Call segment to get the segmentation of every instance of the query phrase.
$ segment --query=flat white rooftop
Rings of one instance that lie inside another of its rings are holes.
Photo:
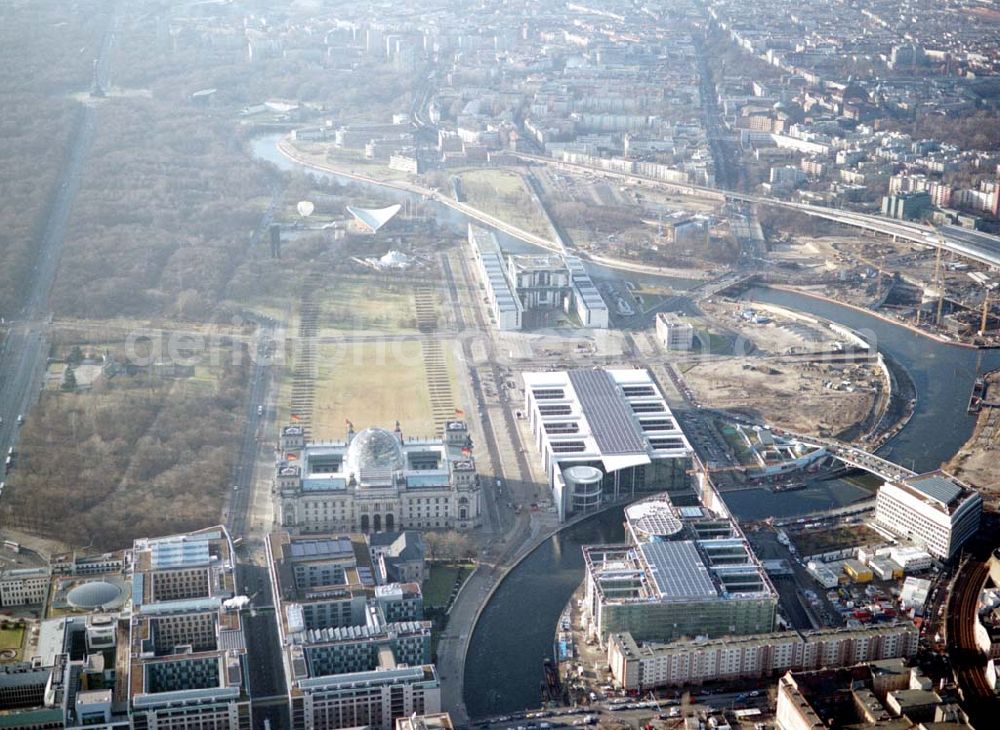
[[[650,373],[643,369],[615,368],[523,373],[529,408],[534,410],[536,420],[550,449],[559,460],[599,460],[607,472],[648,463],[657,458],[680,458],[692,456],[693,451]]]

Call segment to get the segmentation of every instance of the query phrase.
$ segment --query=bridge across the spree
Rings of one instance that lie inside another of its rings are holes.
[[[848,466],[864,470],[888,481],[901,481],[916,476],[917,472],[878,456],[857,446],[832,439],[797,433],[789,430],[761,424],[720,410],[709,408],[705,410],[719,413],[725,417],[751,427],[765,427],[773,433],[784,438],[792,439],[817,448],[823,448],[827,453]]]
[[[901,481],[916,476],[916,472],[878,456],[859,447],[831,439],[803,435],[781,429],[772,429],[774,433],[799,441],[806,444],[824,448],[826,452],[846,465],[869,472],[887,481]]]

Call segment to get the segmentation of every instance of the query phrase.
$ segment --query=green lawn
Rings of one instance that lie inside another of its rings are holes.
[[[0,651],[10,649],[18,650],[19,657],[22,648],[24,629],[19,627],[13,628],[0,628]]]
[[[883,482],[880,478],[867,472],[844,477],[843,480],[854,485],[871,492],[875,492]]]
[[[747,465],[751,465],[755,464],[755,460],[751,451],[743,439],[735,428],[727,424],[720,425],[719,430],[725,440],[734,450],[741,464]]]
[[[473,206],[508,223],[522,228],[545,238],[551,237],[551,233],[541,209],[537,205],[526,184],[519,174],[510,171],[490,169],[477,169],[460,174],[463,192],[468,203]]]
[[[463,581],[474,571],[474,566],[469,563],[432,563],[429,568],[429,574],[423,585],[424,604],[426,608],[443,608],[447,606],[453,589],[458,581]]]
[[[377,277],[345,274],[337,276],[332,286],[323,290],[320,299],[320,328],[340,330],[374,330],[392,333],[415,332],[417,327],[414,312],[413,284],[409,281],[388,282]]]

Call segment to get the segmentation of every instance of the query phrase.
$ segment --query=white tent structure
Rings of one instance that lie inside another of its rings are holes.
[[[390,250],[378,260],[378,265],[383,268],[405,268],[411,263],[410,258],[402,252],[395,250]]]
[[[376,209],[358,208],[347,206],[347,210],[362,227],[373,233],[375,233],[390,221],[402,209],[402,205],[395,204],[384,208]]]

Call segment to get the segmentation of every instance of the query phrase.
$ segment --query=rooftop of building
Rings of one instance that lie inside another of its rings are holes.
[[[570,274],[576,295],[589,311],[596,313],[608,310],[607,304],[588,273],[582,260],[574,256],[565,256],[565,262]]]
[[[656,315],[656,320],[670,326],[679,326],[694,327],[686,318],[675,312],[658,312]]]
[[[897,690],[889,693],[893,699],[899,706],[904,714],[909,708],[917,708],[940,704],[942,700],[940,696],[934,691],[915,688],[907,688],[909,689]]]
[[[911,477],[900,482],[890,483],[912,498],[946,514],[954,514],[958,508],[968,500],[978,497],[978,492],[954,477],[940,470],[938,470]]]
[[[651,375],[645,369],[576,369],[578,370],[523,373],[525,387],[540,415],[540,423],[550,447],[560,461],[599,461],[607,472],[649,463],[655,458],[689,457],[693,451]]]
[[[647,539],[671,537],[682,531],[684,527],[680,513],[673,505],[667,497],[648,499],[635,503],[625,508],[625,516],[627,528],[632,534],[634,542]]]
[[[876,696],[874,680],[891,669],[893,674],[908,674],[912,671],[900,659],[862,664],[844,668],[787,673],[781,680],[781,686],[791,694],[790,700],[798,703],[799,712],[829,727],[849,727],[910,728],[914,724],[905,714],[911,710],[915,711],[937,706],[943,710],[941,696],[930,690],[908,688],[888,692],[886,697]],[[899,708],[900,718],[886,703],[890,697]]]
[[[145,538],[134,541],[132,585],[133,614],[129,623],[128,696],[134,707],[146,706],[199,697],[240,697],[248,691],[243,685],[243,663],[246,647],[240,613],[225,607],[225,601],[235,595],[233,546],[225,527],[217,526],[197,531],[158,538]]]
[[[36,685],[43,685],[47,682],[51,669],[47,667],[35,667],[29,662],[14,662],[6,664],[0,664],[0,688],[26,687]]]
[[[517,272],[539,272],[543,271],[569,273],[563,257],[557,254],[509,254],[507,259],[511,267]]]
[[[14,568],[0,570],[0,581],[9,580],[22,580],[34,578],[48,578],[52,572],[50,566],[35,566],[37,567]]]
[[[402,208],[402,204],[394,204],[386,207],[377,209],[348,206],[346,208],[349,213],[362,225],[373,233],[377,232],[396,216]]]
[[[792,673],[787,674],[784,679],[792,681],[787,686],[800,696],[807,705],[809,710],[827,726],[844,726],[866,721],[856,704],[857,699],[862,700],[862,705],[877,716],[883,714],[889,720],[888,713],[874,697],[859,696],[856,690],[862,690],[869,694],[872,681],[871,669],[866,665],[858,665],[851,667]],[[873,699],[877,706],[869,707]]]
[[[374,550],[382,552],[402,560],[423,559],[425,554],[423,538],[419,532],[411,530],[396,532],[389,531],[372,533],[368,535],[369,546]]]
[[[278,591],[275,597],[281,604],[323,600],[335,595],[346,596],[357,594],[373,595],[376,584],[375,572],[368,543],[363,535],[325,535],[293,536],[286,532],[276,532],[267,536],[272,565]],[[296,570],[310,565],[322,570],[310,580],[296,576]]]
[[[397,718],[395,725],[395,730],[453,730],[453,724],[449,713],[445,712],[444,713],[421,715],[414,715],[410,717]]]
[[[294,675],[295,682],[291,692],[293,696],[301,694],[302,690],[343,687],[355,689],[388,685],[419,683],[440,684],[436,668],[433,664],[415,666],[400,666],[390,669],[382,669],[312,677],[305,675]]]
[[[584,547],[586,567],[604,603],[679,603],[724,600],[776,599],[776,593],[762,566],[741,537],[697,540],[665,540],[655,539],[635,545],[601,545]]]
[[[394,430],[375,427],[366,428],[356,433],[351,429],[344,441],[315,442],[285,453],[275,466],[278,476],[299,476],[303,491],[346,491],[350,485],[375,488],[402,485],[409,489],[450,487],[452,471],[475,471],[475,462],[471,454],[471,443],[465,421],[451,420],[444,425],[445,438],[420,438],[404,436],[398,422]],[[286,436],[302,435],[288,430],[297,426],[286,426],[282,434]]]

